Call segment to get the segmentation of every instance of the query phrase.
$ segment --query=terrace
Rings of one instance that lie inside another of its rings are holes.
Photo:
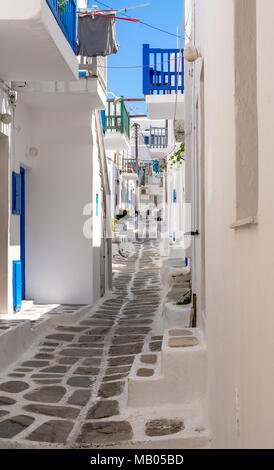
[[[168,49],[150,48],[149,44],[143,44],[143,92],[145,96],[150,119],[173,119],[176,99],[179,105],[184,103],[184,61],[180,55],[180,49]],[[178,119],[183,119],[182,107],[178,106]]]
[[[1,79],[8,81],[73,80],[78,79],[78,63],[76,55],[77,5],[76,0],[68,0],[64,9],[60,9],[60,0],[16,0],[2,3],[0,14],[0,43]]]
[[[130,119],[129,114],[126,108],[124,101],[122,99],[118,102],[114,102],[113,100],[108,100],[106,115],[105,120],[105,146],[107,150],[128,150],[130,147]]]

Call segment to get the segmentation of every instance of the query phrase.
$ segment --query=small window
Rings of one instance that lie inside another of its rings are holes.
[[[258,175],[258,126],[257,103],[257,56],[256,33],[256,0],[234,0],[234,35],[235,71],[235,103],[236,113],[235,117],[236,139],[236,222],[256,218],[258,209],[258,194],[259,190]]]

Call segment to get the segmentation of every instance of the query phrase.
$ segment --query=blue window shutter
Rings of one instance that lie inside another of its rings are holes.
[[[104,135],[106,131],[106,117],[105,110],[101,110],[101,119],[103,131]]]
[[[173,201],[175,204],[177,199],[176,195],[176,191],[174,188],[173,193]]]
[[[19,311],[22,305],[22,276],[21,261],[13,261],[13,301],[14,309],[15,311]]]
[[[159,173],[159,161],[155,160],[153,162],[153,170],[155,173]]]
[[[148,145],[149,145],[149,136],[145,136],[145,144]]]
[[[96,194],[96,216],[100,215],[99,214],[99,196],[100,195]]]
[[[22,208],[21,200],[22,196],[21,189],[21,175],[14,172],[12,174],[12,213],[17,215],[21,215],[21,206]]]

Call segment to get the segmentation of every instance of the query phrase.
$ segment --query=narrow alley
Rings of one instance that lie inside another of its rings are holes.
[[[122,455],[125,465],[132,464],[124,455],[156,455],[156,460],[144,464],[165,464],[169,449],[178,449],[179,463],[174,459],[171,464],[183,464],[184,450],[274,448],[273,299],[274,260],[273,133],[274,84],[273,37],[274,0],[151,0],[138,4],[133,0],[72,0],[0,0],[0,449],[38,449],[77,449],[77,454]]]
[[[51,444],[55,447],[59,445],[87,447],[138,443],[146,445],[158,439],[161,446],[165,437],[175,434],[180,439],[184,439],[185,425],[182,420],[162,415],[155,416],[148,410],[146,415],[131,414],[128,405],[128,394],[127,379],[134,374],[138,377],[150,377],[158,373],[163,336],[161,328],[161,293],[159,243],[146,241],[134,244],[135,252],[128,260],[119,256],[114,262],[113,271],[113,295],[98,306],[77,323],[65,324],[55,323],[32,349],[0,378],[0,447],[31,445]]]

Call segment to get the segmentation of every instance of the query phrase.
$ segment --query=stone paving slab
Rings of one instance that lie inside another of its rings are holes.
[[[158,248],[149,242],[137,245],[134,257],[113,263],[113,297],[103,301],[100,306],[75,323],[59,324],[55,322],[35,350],[30,351],[28,358],[18,362],[9,371],[7,376],[0,376],[0,439],[15,440],[43,443],[62,444],[85,443],[90,445],[97,444],[108,444],[129,441],[134,437],[132,425],[123,415],[126,405],[127,382],[136,354],[142,353],[144,367],[139,367],[142,374],[151,374],[149,364],[157,362],[157,355],[150,353],[151,346],[158,351],[161,346],[161,338],[155,336],[152,342],[153,325],[161,300],[159,293],[160,279],[158,261]]]

